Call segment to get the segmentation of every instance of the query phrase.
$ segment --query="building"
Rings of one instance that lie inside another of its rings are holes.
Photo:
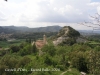
[[[36,42],[32,42],[32,46],[34,43],[38,49],[41,49],[45,44],[46,46],[47,42],[46,35],[43,35],[43,40],[37,40]]]

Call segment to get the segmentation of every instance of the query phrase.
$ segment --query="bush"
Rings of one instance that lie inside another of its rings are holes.
[[[23,67],[30,63],[31,61],[32,60],[28,57],[23,57],[18,63],[17,67]]]
[[[52,60],[47,54],[44,58],[44,63],[48,65],[52,65]]]
[[[21,49],[20,48],[19,46],[12,45],[10,48],[12,52],[12,53],[17,52]]]

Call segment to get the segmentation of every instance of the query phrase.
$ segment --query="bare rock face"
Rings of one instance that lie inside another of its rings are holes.
[[[71,27],[70,26],[66,26],[62,28],[56,36],[55,40],[53,42],[54,45],[56,46],[60,44],[74,44],[72,43],[76,42],[76,38],[80,36],[80,33]]]
[[[56,46],[61,43],[65,40],[69,38],[70,37],[61,37],[63,36],[59,37],[58,36],[57,40],[55,40],[54,39],[53,44]]]

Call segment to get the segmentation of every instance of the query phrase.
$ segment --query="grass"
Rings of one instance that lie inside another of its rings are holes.
[[[19,45],[26,40],[22,39],[17,39],[19,40],[14,40],[9,42],[7,41],[0,41],[0,47],[5,48],[7,48],[11,46],[12,45]]]

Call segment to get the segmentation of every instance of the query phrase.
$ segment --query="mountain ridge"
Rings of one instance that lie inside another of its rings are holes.
[[[14,30],[24,32],[58,32],[62,27],[55,25],[57,26],[53,26],[41,27],[35,28],[31,28],[24,26],[16,27],[18,26],[0,26],[3,28],[13,29]]]
[[[9,32],[10,29],[10,33],[12,30],[12,34],[14,32],[58,32],[62,27],[58,25],[50,26],[42,27],[30,28],[26,26],[16,26],[12,25],[10,26],[0,26],[0,27],[4,28],[4,30],[0,32],[0,33],[3,32],[7,32],[5,33]],[[91,35],[95,33],[96,35],[96,33],[99,34],[100,34],[100,31],[94,31],[93,33],[93,30],[76,30],[78,31],[84,35],[85,33],[85,35],[88,34],[86,35],[90,34],[91,34]],[[5,30],[7,31],[4,31]]]

